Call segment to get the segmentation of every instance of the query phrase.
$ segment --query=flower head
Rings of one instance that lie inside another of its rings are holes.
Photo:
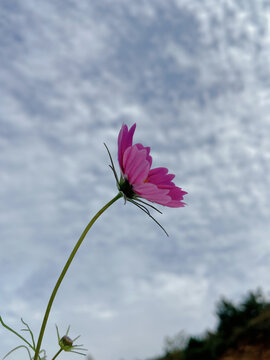
[[[82,351],[86,351],[87,349],[82,348],[83,345],[74,345],[74,342],[81,336],[78,336],[74,339],[72,340],[68,335],[70,328],[70,326],[69,325],[65,335],[64,336],[60,338],[58,327],[56,326],[57,335],[58,339],[58,343],[62,351],[70,352],[86,356],[85,355],[84,353],[78,351],[78,350]]]
[[[186,205],[183,201],[183,196],[188,193],[175,185],[172,181],[174,179],[175,175],[168,173],[168,169],[164,167],[151,168],[152,164],[152,158],[150,155],[150,147],[145,147],[139,143],[133,145],[133,137],[136,126],[136,123],[128,130],[127,125],[123,124],[118,137],[118,159],[121,171],[120,189],[127,198],[133,198],[140,197],[155,203],[170,207],[182,207]]]
[[[111,162],[110,166],[114,173],[118,188],[125,200],[133,203],[150,216],[164,231],[168,235],[166,231],[150,213],[146,206],[150,207],[161,213],[158,209],[141,199],[169,207],[184,207],[183,196],[188,193],[175,185],[172,181],[176,175],[169,174],[168,168],[163,167],[151,168],[152,164],[152,158],[150,155],[150,147],[146,147],[139,143],[133,144],[133,137],[136,127],[135,123],[129,130],[127,125],[123,124],[118,136],[118,160],[121,171],[120,181],[116,172],[110,152],[105,143]]]

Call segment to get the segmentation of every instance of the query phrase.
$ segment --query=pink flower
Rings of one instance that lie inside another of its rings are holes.
[[[118,137],[118,159],[121,171],[121,178],[118,185],[120,190],[127,199],[134,199],[143,198],[155,203],[170,207],[182,207],[186,205],[183,201],[183,196],[188,193],[175,185],[172,181],[175,175],[168,173],[168,169],[163,167],[153,168],[151,170],[152,158],[150,155],[150,147],[145,147],[139,143],[133,145],[133,137],[136,126],[136,123],[128,130],[127,125],[123,124]]]

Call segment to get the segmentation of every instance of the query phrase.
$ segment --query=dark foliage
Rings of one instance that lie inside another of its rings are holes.
[[[252,344],[269,342],[270,334],[270,303],[267,303],[261,291],[257,290],[249,293],[239,305],[235,305],[232,301],[222,298],[217,305],[216,314],[218,318],[217,330],[213,333],[209,332],[200,337],[194,337],[186,338],[181,346],[177,346],[179,342],[173,347],[174,342],[167,340],[171,348],[167,348],[164,356],[155,360],[217,360],[229,349],[236,348],[241,343]]]

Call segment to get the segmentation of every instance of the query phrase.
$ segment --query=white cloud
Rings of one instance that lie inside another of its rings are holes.
[[[38,331],[49,294],[74,243],[93,214],[117,193],[103,141],[110,147],[116,163],[116,141],[121,122],[138,123],[134,140],[151,146],[155,166],[166,166],[176,175],[175,182],[189,192],[185,209],[163,209],[165,214],[156,216],[170,234],[168,240],[153,222],[137,209],[120,201],[112,206],[96,223],[78,253],[55,301],[44,343],[51,356],[56,349],[55,322],[64,330],[71,322],[73,335],[82,334],[82,341],[96,359],[151,357],[161,352],[163,338],[184,329],[194,333],[214,325],[214,307],[221,294],[238,300],[247,290],[262,286],[268,291],[269,225],[269,110],[269,32],[267,3],[263,1],[176,1],[136,2],[124,1],[68,2],[64,5],[50,1],[38,5],[31,0],[15,5],[0,4],[3,31],[0,43],[2,51],[0,73],[1,84],[0,133],[0,175],[1,297],[1,317],[17,329],[21,316]],[[0,347],[3,354],[19,343],[0,328]]]

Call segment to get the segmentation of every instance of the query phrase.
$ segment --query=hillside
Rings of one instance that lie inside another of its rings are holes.
[[[183,337],[179,340],[179,336],[172,339],[167,339],[168,345],[164,355],[155,360],[270,360],[270,303],[266,301],[261,291],[256,291],[248,294],[240,304],[236,305],[225,298],[221,299],[217,306],[216,313],[218,320],[218,324],[215,332],[207,332],[202,336]]]
[[[258,316],[251,320],[250,320],[246,329],[243,329],[238,336],[238,340],[235,346],[228,350],[220,359],[221,360],[270,360],[270,306],[267,305],[266,309]]]
[[[270,347],[266,348],[264,346],[258,345],[242,345],[244,346],[239,346],[239,348],[237,349],[233,349],[229,351],[223,356],[219,359],[222,360],[270,360]]]

